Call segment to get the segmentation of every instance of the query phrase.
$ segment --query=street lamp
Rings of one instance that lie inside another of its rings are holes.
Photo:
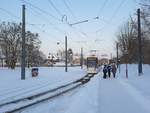
[[[66,57],[68,57],[67,48],[67,36],[65,36],[65,72],[69,71],[68,70],[68,66],[67,63],[68,58]]]
[[[89,22],[90,19],[85,20],[79,21],[68,25],[72,26],[77,24],[86,23],[84,22]],[[97,20],[95,19],[99,19],[99,17],[95,17],[91,19]]]
[[[83,69],[83,48],[81,48],[81,62],[80,60],[81,65],[81,69]]]
[[[58,45],[57,56],[57,57],[59,60],[60,61],[64,61],[65,56],[64,53],[64,49],[63,45],[64,47],[64,42],[58,41],[56,44]]]
[[[68,70],[68,63],[67,65],[68,61],[67,63],[68,59],[67,56],[68,58],[67,48],[67,36],[65,36],[65,72],[69,71]],[[58,45],[61,43],[57,42],[57,46]]]

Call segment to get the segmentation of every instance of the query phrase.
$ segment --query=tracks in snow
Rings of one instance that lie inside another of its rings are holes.
[[[48,90],[44,92],[39,93],[34,95],[21,98],[11,101],[10,101],[0,104],[0,112],[5,113],[10,113],[22,110],[26,108],[39,103],[45,101],[49,99],[53,99],[54,98],[70,91],[88,82],[94,75],[95,74],[86,74],[85,76],[81,78],[69,83],[58,87],[53,89]]]

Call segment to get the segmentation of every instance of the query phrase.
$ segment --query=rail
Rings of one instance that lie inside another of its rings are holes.
[[[44,92],[22,98],[11,101],[1,104],[0,105],[0,112],[5,113],[11,113],[22,110],[33,105],[40,103],[49,99],[53,99],[54,98],[70,91],[88,82],[94,75],[94,74],[87,74],[81,78],[69,83],[58,87],[50,90],[48,90]]]

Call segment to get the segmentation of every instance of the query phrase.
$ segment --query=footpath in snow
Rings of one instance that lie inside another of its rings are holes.
[[[140,91],[137,90],[133,87],[127,83],[123,82],[125,81],[120,79],[114,79],[116,80],[109,79],[111,80],[101,80],[99,84],[100,85],[99,94],[99,109],[100,113],[150,113],[150,109],[149,104],[150,106],[150,100],[148,100],[142,95]]]

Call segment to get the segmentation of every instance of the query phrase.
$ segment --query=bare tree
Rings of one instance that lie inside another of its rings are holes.
[[[30,32],[31,31],[27,31],[26,34],[26,55],[27,53],[26,58],[27,65],[28,67],[40,65],[40,59],[41,61],[40,56],[41,53],[39,49],[40,49],[40,46],[41,42],[38,38],[39,36],[36,32],[35,34]]]
[[[127,55],[128,61],[130,63],[134,63],[138,61],[138,49],[137,51],[138,45],[138,40],[137,35],[138,33],[137,20],[136,20],[131,17],[129,18],[131,19],[120,28],[118,33],[117,34],[117,43],[119,43],[119,48],[121,52],[122,60],[123,62],[125,59]],[[143,63],[148,63],[150,64],[150,32],[150,0],[142,0],[143,3],[141,4],[142,8],[141,15],[141,33],[142,43],[142,47]]]
[[[7,66],[13,69],[15,68],[18,57],[18,51],[20,47],[21,31],[21,26],[19,24],[13,23],[8,22],[8,23],[3,22],[2,24],[1,22],[0,29],[0,39],[3,41],[1,45],[2,51],[6,58],[6,62]]]
[[[121,53],[121,57],[122,55],[121,60],[123,62],[125,62],[126,58],[127,55],[128,57],[128,59],[127,59],[129,63],[134,62],[138,61],[137,60],[137,43],[136,36],[137,32],[134,28],[133,23],[132,25],[131,21],[129,21],[123,25],[119,30],[117,34],[117,42],[115,42],[119,44],[119,49]]]
[[[143,45],[144,49],[143,47],[144,54],[145,53],[143,57],[144,61],[144,63],[149,63],[150,65],[150,53],[149,55],[150,51],[150,0],[141,0],[141,4],[140,2],[142,10],[142,11],[141,15],[143,28],[144,34],[143,32],[143,37],[145,40],[143,42],[144,47]]]
[[[21,60],[21,47],[22,43],[21,32],[21,24],[14,23],[8,22],[9,23],[4,22],[2,23],[0,23],[0,38],[1,42],[0,45],[3,53],[6,59],[6,65],[10,68],[14,69],[17,63],[19,64]],[[42,52],[39,51],[41,42],[38,37],[40,36],[36,33],[33,33],[29,31],[27,31],[26,34],[26,61],[28,68],[29,66],[40,65],[41,60],[42,61],[40,56]]]

